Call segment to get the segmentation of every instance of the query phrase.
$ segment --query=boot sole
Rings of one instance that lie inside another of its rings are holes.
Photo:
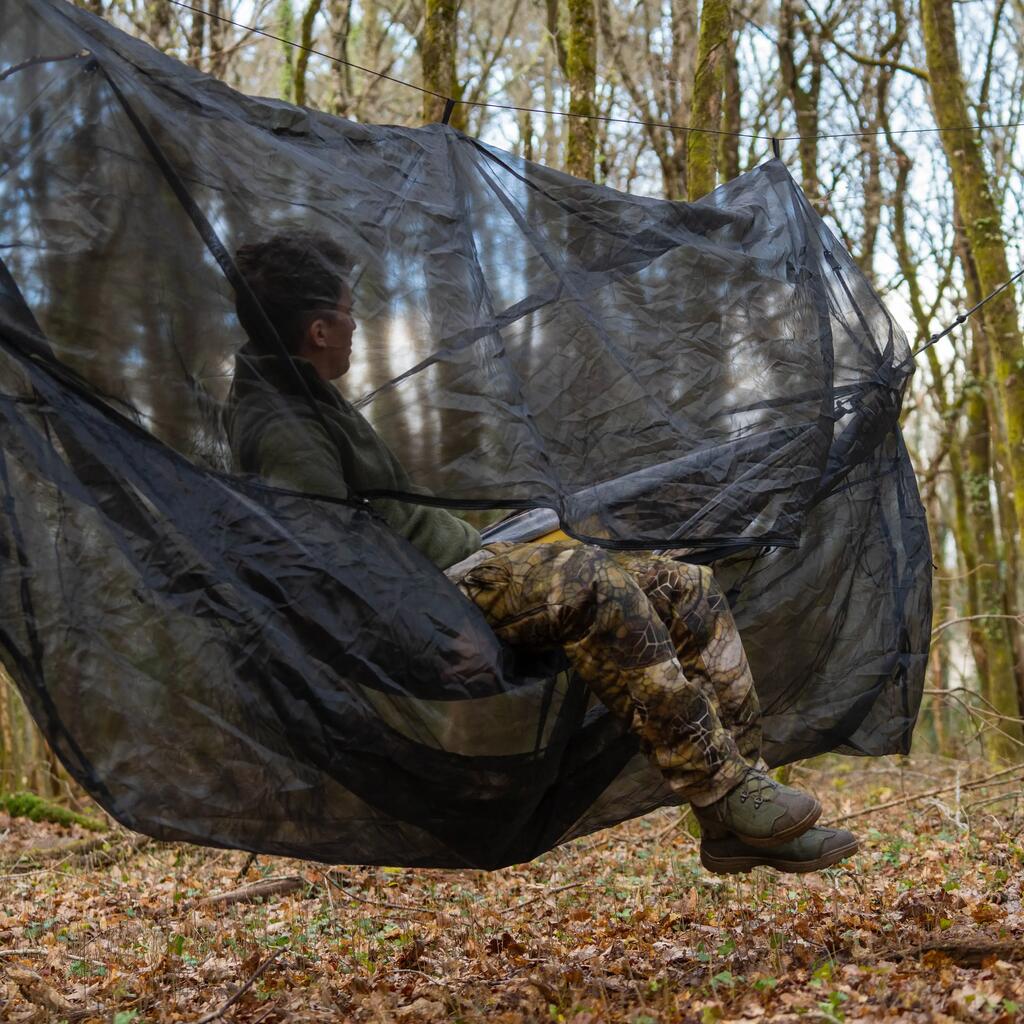
[[[822,806],[816,800],[814,806],[805,817],[805,818],[786,829],[770,837],[754,837],[733,831],[732,834],[746,845],[759,848],[769,848],[780,845],[803,834],[816,823],[822,812]]]
[[[719,857],[701,848],[700,859],[703,866],[709,871],[716,874],[749,873],[754,867],[765,866],[787,873],[808,873],[829,867],[857,852],[859,845],[857,839],[813,860],[795,861],[772,857],[770,853],[727,857]]]

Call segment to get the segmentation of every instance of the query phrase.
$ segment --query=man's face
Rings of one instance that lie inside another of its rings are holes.
[[[312,321],[307,329],[304,350],[300,354],[313,363],[322,378],[328,380],[334,380],[344,375],[350,368],[353,336],[356,326],[352,313],[352,297],[347,285],[343,285],[340,299],[335,309],[326,311]]]

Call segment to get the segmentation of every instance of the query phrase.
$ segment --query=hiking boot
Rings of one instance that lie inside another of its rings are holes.
[[[700,850],[701,863],[708,871],[718,874],[745,873],[758,866],[768,866],[787,873],[805,873],[829,867],[858,851],[858,839],[850,831],[814,827],[792,840],[769,849],[757,848],[734,837],[722,839],[702,839]]]
[[[812,826],[821,814],[821,805],[813,796],[779,783],[759,769],[749,768],[741,782],[722,798],[707,806],[693,808],[704,837],[713,840],[725,839],[732,836],[746,844],[757,847],[774,847],[795,838]]]

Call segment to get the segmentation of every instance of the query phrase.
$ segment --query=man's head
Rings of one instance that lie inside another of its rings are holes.
[[[237,265],[289,352],[312,363],[321,378],[332,380],[343,375],[349,368],[355,323],[351,314],[351,296],[345,278],[350,263],[343,250],[327,236],[313,233],[291,232],[276,235],[262,242],[244,245],[236,253]],[[260,338],[259,320],[240,298],[238,305],[239,320],[252,339]]]

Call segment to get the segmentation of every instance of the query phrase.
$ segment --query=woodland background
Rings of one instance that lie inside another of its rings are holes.
[[[1024,792],[1021,784],[1024,688],[1024,349],[1019,288],[1009,287],[922,355],[902,413],[931,528],[936,567],[933,653],[913,758],[833,759],[795,766],[795,781],[819,793],[829,822],[857,829],[862,852],[840,867],[798,878],[759,869],[749,876],[714,877],[701,869],[695,839],[676,809],[664,809],[496,873],[335,867],[152,842],[119,829],[72,784],[41,739],[10,683],[0,677],[0,1019],[15,1021],[284,1021],[657,1022],[901,1020],[1012,1022],[1024,1015]],[[1020,243],[1024,208],[1024,0],[500,0],[193,0],[83,0],[81,5],[244,92],[280,97],[364,121],[415,125],[439,119],[450,96],[454,126],[530,158],[628,191],[678,199],[694,198],[770,156],[775,136],[787,165],[918,346],[1024,266]],[[438,95],[360,71],[370,68]]]
[[[769,157],[774,136],[789,168],[918,345],[1009,278],[1024,262],[1020,242],[1024,210],[1024,0],[813,0],[501,0],[210,0],[81,0],[81,5],[244,92],[275,96],[362,121],[415,125],[441,118],[446,96],[455,98],[452,125],[529,158],[625,190],[677,199],[694,198]],[[929,519],[936,562],[934,648],[916,749],[999,760],[1021,760],[1024,664],[1024,350],[1019,291],[1011,286],[921,356],[903,413]],[[28,789],[46,795],[70,794],[70,786],[9,685],[0,686],[0,793]]]

